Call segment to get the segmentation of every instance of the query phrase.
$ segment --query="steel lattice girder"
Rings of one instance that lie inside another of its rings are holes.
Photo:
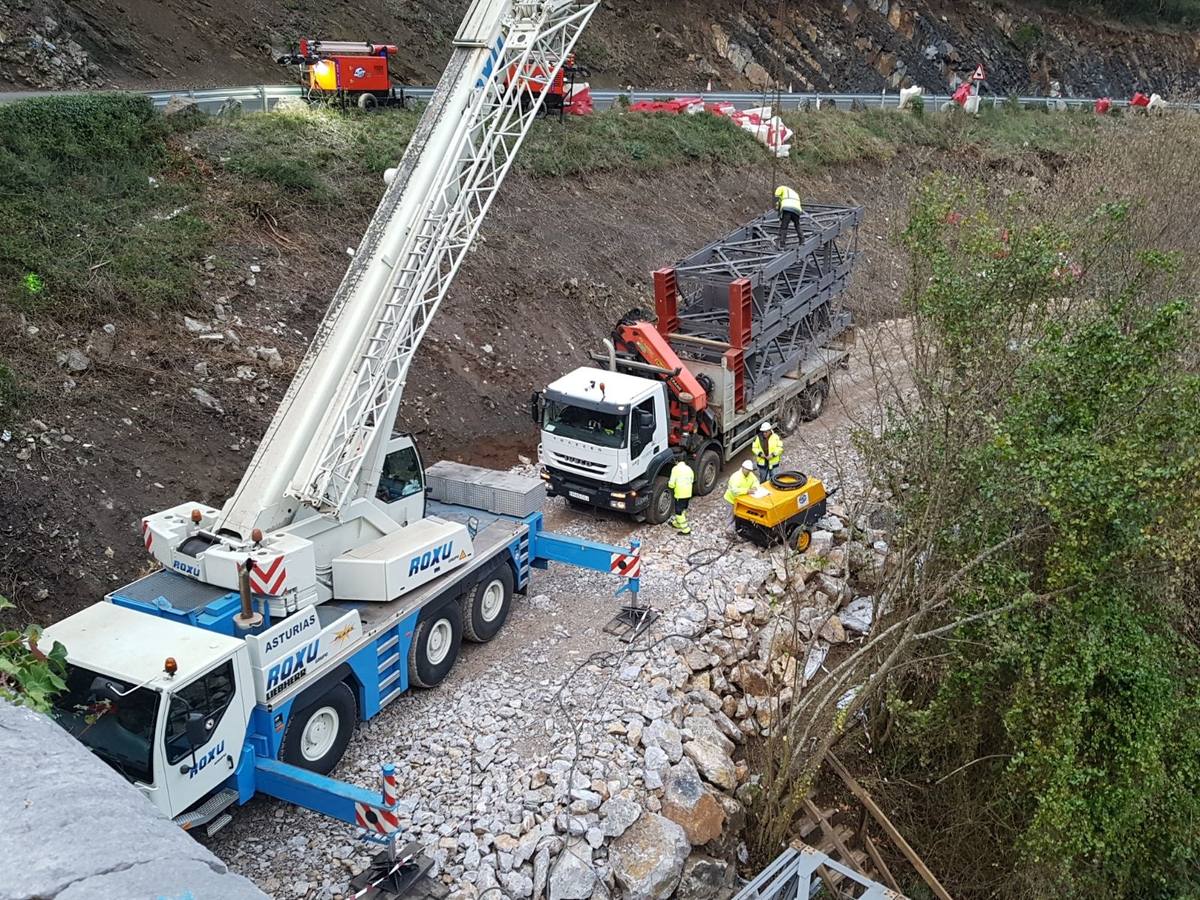
[[[863,217],[863,208],[807,204],[801,223],[805,241],[782,250],[777,245],[779,214],[767,213],[694,254],[675,266],[679,287],[678,334],[716,342],[719,346],[687,343],[686,355],[718,363],[726,347],[740,345],[745,359],[747,401],[795,368],[804,355],[840,332],[849,324],[849,315],[836,308],[835,300],[846,288],[857,254],[857,228]],[[730,285],[743,278],[751,285],[752,304],[748,342],[731,335]]]

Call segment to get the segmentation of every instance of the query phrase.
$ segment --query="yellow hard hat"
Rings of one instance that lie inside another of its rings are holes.
[[[775,191],[775,196],[780,197],[785,196],[788,190],[788,188],[784,186],[778,186]]]

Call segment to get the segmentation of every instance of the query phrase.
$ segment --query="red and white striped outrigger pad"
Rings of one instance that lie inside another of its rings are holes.
[[[358,827],[383,835],[390,835],[400,829],[399,818],[394,811],[397,800],[397,784],[394,768],[390,765],[386,765],[383,770],[382,783],[382,804],[378,806],[359,802],[355,802],[355,822]]]
[[[615,553],[611,555],[610,569],[611,573],[630,578],[636,578],[640,577],[641,562],[640,549],[636,549],[632,552],[627,554],[623,553]]]

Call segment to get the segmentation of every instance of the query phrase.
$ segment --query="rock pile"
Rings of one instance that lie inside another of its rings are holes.
[[[101,86],[100,69],[89,57],[85,50],[57,20],[47,15],[39,21],[29,21],[27,29],[18,27],[28,16],[18,19],[17,12],[0,0],[0,67],[8,70],[11,78],[38,89],[93,88]],[[17,4],[18,9],[27,9],[29,4]]]

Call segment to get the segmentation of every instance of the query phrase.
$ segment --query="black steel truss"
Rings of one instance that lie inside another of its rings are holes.
[[[805,239],[798,244],[793,228],[789,230],[783,250],[778,245],[779,215],[771,211],[687,258],[675,267],[679,293],[677,334],[685,336],[675,347],[689,357],[718,363],[728,346],[742,346],[745,365],[745,402],[774,385],[785,374],[793,370],[810,351],[840,333],[851,320],[836,301],[847,286],[857,254],[857,228],[863,216],[862,208],[807,204],[801,223]],[[752,290],[748,334],[731,335],[730,287],[737,279],[747,279]],[[709,343],[686,341],[687,337],[699,339]]]

